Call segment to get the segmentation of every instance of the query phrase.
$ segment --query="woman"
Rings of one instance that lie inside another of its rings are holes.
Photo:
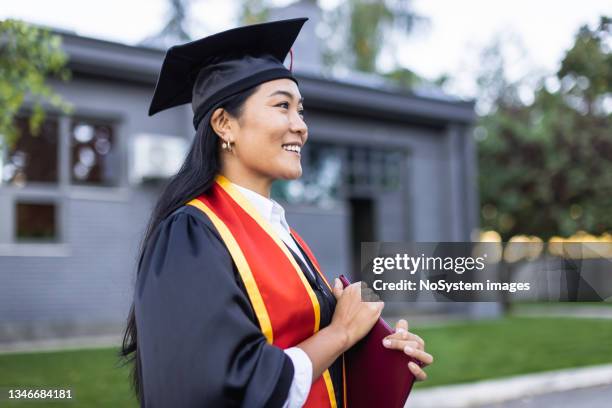
[[[332,290],[313,255],[298,234],[287,225],[282,207],[270,197],[271,184],[278,179],[295,179],[301,177],[300,152],[308,137],[300,92],[291,70],[282,64],[306,19],[296,19],[242,27],[170,49],[165,57],[149,114],[192,101],[196,135],[182,168],[168,183],[156,204],[142,247],[132,310],[124,340],[123,355],[135,354],[134,382],[142,407],[219,407],[230,406],[267,407],[324,407],[343,406],[343,353],[368,333],[382,312],[383,302],[361,302],[359,283],[343,288],[337,279]],[[419,337],[408,332],[407,323],[402,320],[383,346],[403,351],[428,365],[432,360]],[[418,379],[425,379],[425,372],[412,362],[408,368]]]

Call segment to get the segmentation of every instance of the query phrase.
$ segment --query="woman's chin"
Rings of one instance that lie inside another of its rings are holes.
[[[300,166],[289,169],[286,169],[283,173],[283,174],[281,178],[287,180],[294,180],[300,178],[302,175],[302,170],[301,166]]]

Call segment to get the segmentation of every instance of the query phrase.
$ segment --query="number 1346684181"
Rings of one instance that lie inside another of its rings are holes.
[[[8,389],[8,398],[11,399],[72,399],[72,391],[69,389]]]

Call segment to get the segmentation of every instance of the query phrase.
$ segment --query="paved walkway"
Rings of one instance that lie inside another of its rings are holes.
[[[444,386],[412,391],[405,408],[453,408],[476,407],[518,407],[521,399],[530,398],[543,401],[554,401],[569,395],[575,400],[583,397],[587,401],[598,401],[602,393],[608,396],[608,407],[612,407],[612,395],[610,391],[612,387],[612,364],[569,369],[504,378],[505,379],[490,380],[467,384]],[[533,403],[537,405],[522,405],[527,406],[536,406],[540,408],[557,407],[557,405],[544,405]],[[589,407],[593,406],[581,403],[573,406]],[[604,386],[601,391],[595,388]]]
[[[109,335],[107,336],[88,336],[68,338],[52,339],[46,339],[27,341],[22,341],[7,343],[0,343],[0,354],[9,353],[20,353],[35,352],[56,351],[78,349],[103,348],[104,347],[117,347],[121,344],[122,338],[120,335]]]
[[[534,397],[528,397],[513,401],[499,404],[488,405],[483,408],[557,408],[574,408],[578,407],[587,408],[610,408],[612,405],[612,385],[607,385],[562,392],[546,394]]]

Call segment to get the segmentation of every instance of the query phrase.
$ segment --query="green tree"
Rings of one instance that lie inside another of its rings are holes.
[[[343,39],[342,44],[327,51],[331,54],[328,58],[332,64],[349,63],[349,67],[364,72],[380,72],[377,65],[379,57],[387,45],[392,55],[396,55],[395,48],[397,42],[392,40],[396,35],[401,41],[414,30],[416,23],[424,21],[423,17],[418,16],[411,9],[410,0],[383,0],[379,1],[361,0],[348,0],[340,3],[338,7],[332,10],[329,18],[330,36],[339,36]]]
[[[30,118],[30,126],[33,133],[37,134],[45,115],[44,105],[49,104],[53,107],[68,112],[71,106],[55,93],[47,83],[48,77],[52,76],[65,80],[69,79],[70,73],[66,66],[67,57],[61,48],[61,37],[41,28],[35,27],[24,22],[10,19],[0,22],[0,141],[5,143],[9,146],[13,145],[19,135],[14,122],[15,116],[26,102],[32,102],[32,114]]]
[[[596,28],[581,27],[555,75],[540,80],[535,88],[533,101],[526,102],[520,96],[521,83],[508,83],[504,78],[504,63],[495,49],[488,49],[482,64],[487,66],[487,70],[480,78],[480,86],[487,91],[485,95],[491,102],[489,114],[482,116],[475,134],[478,138],[479,180],[482,208],[481,226],[499,231],[505,240],[516,234],[537,235],[545,239],[555,235],[567,236],[581,230],[597,235],[612,230],[612,215],[610,208],[612,193],[612,51],[609,46],[612,40],[611,18],[602,17]]]
[[[269,8],[268,3],[264,0],[242,0],[242,5],[239,19],[241,24],[248,25],[266,21],[268,16]]]
[[[424,18],[415,14],[412,10],[410,0],[346,0],[339,3],[335,8],[323,11],[323,20],[327,34],[320,40],[324,46],[323,61],[328,68],[342,67],[364,72],[381,74],[402,86],[408,87],[423,81],[417,74],[401,66],[397,60],[391,70],[384,72],[377,65],[381,53],[386,52],[392,56],[397,55],[397,45],[416,29],[417,23],[425,22]],[[264,21],[268,18],[271,0],[242,0],[240,20],[242,24],[250,24]],[[317,0],[301,0],[317,3]]]

